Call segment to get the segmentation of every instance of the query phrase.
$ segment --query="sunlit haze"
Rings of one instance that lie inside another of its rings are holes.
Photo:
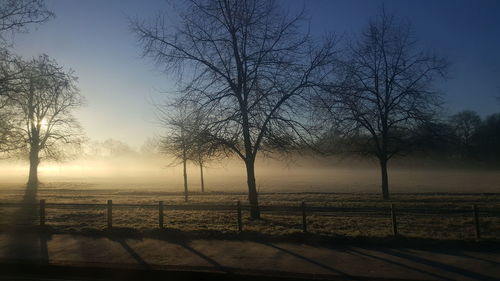
[[[117,281],[168,280],[267,281],[357,280],[500,280],[500,0],[0,0],[0,280],[102,280]]]
[[[156,121],[152,103],[163,100],[172,91],[177,78],[163,73],[149,60],[141,58],[142,51],[129,27],[129,19],[155,17],[161,10],[173,14],[167,1],[159,0],[144,1],[98,0],[76,1],[49,0],[46,4],[56,13],[56,18],[36,27],[36,31],[16,36],[15,47],[18,53],[27,57],[45,53],[51,56],[65,66],[74,69],[79,79],[79,86],[88,104],[78,112],[78,116],[89,138],[96,140],[117,139],[138,149],[148,137],[163,134]],[[385,2],[387,10],[411,21],[422,44],[428,45],[439,54],[443,54],[454,63],[448,81],[442,82],[441,90],[445,93],[448,109],[452,113],[467,109],[478,111],[482,116],[499,111],[494,98],[500,86],[498,78],[500,74],[500,36],[500,24],[497,17],[500,4],[496,1],[482,1],[483,5],[474,5],[474,1],[460,1],[449,0],[443,1],[283,1],[297,11],[303,4],[309,14],[311,32],[316,36],[333,33],[340,37],[347,37],[360,30]]]

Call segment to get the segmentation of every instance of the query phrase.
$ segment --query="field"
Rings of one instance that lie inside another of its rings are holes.
[[[120,188],[108,184],[72,183],[59,182],[43,184],[34,192],[27,192],[26,187],[21,184],[9,184],[0,187],[0,227],[5,229],[14,224],[38,224],[37,206],[23,207],[8,205],[8,203],[37,203],[39,199],[45,199],[47,203],[46,218],[48,226],[56,232],[73,232],[98,231],[106,229],[106,200],[113,199],[113,227],[119,229],[133,229],[139,231],[150,231],[158,228],[158,201],[165,201],[165,228],[182,232],[199,232],[227,234],[237,233],[236,201],[240,200],[243,205],[243,232],[277,236],[298,234],[302,232],[302,216],[299,206],[304,201],[307,205],[307,215],[308,233],[330,237],[385,237],[393,235],[390,208],[392,202],[396,207],[397,221],[399,234],[406,237],[458,240],[469,240],[475,237],[473,216],[471,209],[473,204],[478,205],[482,238],[497,241],[500,237],[500,193],[395,193],[390,202],[381,201],[377,193],[285,192],[269,192],[260,194],[260,202],[263,211],[261,220],[250,220],[248,210],[245,192],[192,192],[186,204],[182,193],[166,191],[159,187],[135,188],[131,185]],[[210,210],[212,206],[226,207],[219,210]],[[89,204],[84,206],[56,204]]]

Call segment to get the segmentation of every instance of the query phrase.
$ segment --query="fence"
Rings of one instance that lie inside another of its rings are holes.
[[[261,212],[292,214],[301,217],[301,226],[302,232],[307,233],[309,229],[308,217],[312,215],[335,214],[340,215],[348,213],[363,213],[373,217],[374,216],[390,219],[390,233],[395,236],[399,235],[399,220],[405,216],[412,215],[412,216],[427,215],[431,214],[441,216],[449,216],[455,214],[467,215],[474,226],[470,230],[476,239],[481,239],[482,233],[481,218],[479,208],[475,205],[469,206],[470,209],[460,208],[448,209],[410,208],[393,204],[388,205],[387,208],[373,207],[358,208],[352,207],[331,207],[309,206],[306,202],[302,202],[297,206],[260,206]],[[158,204],[113,204],[113,200],[107,200],[107,204],[78,204],[56,203],[48,203],[43,199],[37,204],[30,204],[29,207],[34,208],[39,208],[38,214],[39,218],[39,225],[43,226],[51,223],[47,219],[47,214],[46,209],[54,208],[73,209],[81,209],[90,208],[106,210],[106,214],[107,228],[113,228],[113,208],[136,208],[157,209],[157,228],[164,228],[167,224],[165,218],[168,217],[168,212],[176,210],[201,211],[220,211],[233,213],[234,217],[234,227],[237,232],[242,232],[245,227],[242,217],[242,210],[248,211],[249,206],[244,206],[238,201],[233,205],[214,205],[210,204],[186,205],[172,204],[166,205],[163,201],[159,201]],[[26,208],[28,204],[14,203],[0,203],[0,207],[13,207]],[[488,213],[500,218],[500,210],[494,209]]]

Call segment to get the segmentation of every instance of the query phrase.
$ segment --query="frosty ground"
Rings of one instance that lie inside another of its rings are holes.
[[[307,211],[308,232],[315,235],[330,237],[371,237],[380,238],[392,236],[392,224],[390,212],[390,203],[396,206],[399,235],[412,238],[456,240],[470,240],[475,238],[473,219],[471,206],[476,205],[480,211],[481,238],[497,240],[500,236],[500,194],[492,193],[395,193],[389,202],[381,200],[378,193],[288,192],[275,192],[261,193],[259,198],[263,211],[261,220],[250,219],[246,204],[246,194],[242,192],[191,192],[188,202],[184,202],[184,195],[179,192],[170,192],[158,187],[135,187],[131,185],[120,188],[109,184],[56,182],[43,184],[27,199],[26,186],[21,184],[2,185],[0,189],[0,218],[0,227],[4,229],[15,223],[38,225],[38,208],[33,204],[30,216],[22,218],[28,222],[19,222],[20,206],[8,203],[25,203],[36,204],[40,198],[47,201],[46,223],[53,231],[74,233],[105,230],[107,226],[106,202],[111,199],[117,206],[113,208],[113,227],[138,231],[150,231],[158,228],[158,201],[164,201],[165,228],[177,231],[229,234],[237,232],[236,201],[241,201],[243,205],[243,231],[249,233],[258,233],[268,235],[293,235],[303,232],[301,212],[279,207],[298,207],[303,201],[311,211],[315,207],[334,207],[336,211],[317,212]],[[207,206],[227,206],[226,210],[207,210]],[[180,210],[168,206],[185,206],[187,210]],[[192,206],[199,206],[198,210],[189,210]],[[86,206],[70,204],[91,204]]]

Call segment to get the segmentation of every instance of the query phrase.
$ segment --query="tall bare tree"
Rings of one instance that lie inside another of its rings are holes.
[[[84,101],[76,85],[76,78],[72,71],[66,71],[46,55],[43,55],[26,63],[22,78],[17,84],[16,94],[10,97],[12,110],[14,114],[13,123],[13,136],[11,140],[21,153],[24,152],[29,155],[30,166],[28,184],[34,186],[38,185],[38,166],[41,159],[61,159],[64,155],[63,144],[79,144],[81,140],[81,127],[73,115],[73,111],[82,105]]]
[[[173,157],[174,157],[174,161],[181,161],[183,168],[184,198],[187,203],[189,195],[188,190],[188,185],[187,162],[189,161],[191,141],[188,131],[190,118],[186,108],[181,106],[171,111],[166,111],[160,105],[158,108],[160,121],[167,130],[167,134],[160,139],[160,150],[164,153]]]
[[[135,22],[131,25],[144,47],[144,55],[152,58],[160,65],[181,75],[180,92],[185,102],[195,104],[197,110],[209,113],[207,141],[222,144],[245,162],[250,205],[252,218],[260,218],[255,176],[255,160],[259,152],[274,146],[285,149],[307,140],[311,132],[303,121],[307,119],[305,107],[310,94],[310,89],[321,76],[319,71],[331,57],[332,45],[329,41],[317,48],[312,44],[308,35],[303,33],[300,25],[303,19],[303,14],[291,16],[283,12],[277,1],[251,0],[242,1],[230,0],[191,0],[179,15],[180,19],[177,26],[168,25],[164,17],[160,17],[154,23]]]
[[[48,20],[54,16],[52,12],[48,10],[43,0],[5,0],[0,2],[0,152],[5,152],[13,149],[13,147],[8,145],[13,143],[9,140],[12,138],[12,110],[10,107],[11,102],[10,97],[16,92],[12,90],[16,83],[20,81],[20,76],[24,70],[21,59],[12,54],[12,50],[8,48],[11,44],[10,37],[19,32],[27,32],[29,25],[42,23]]]
[[[207,116],[204,116],[202,112],[189,107],[185,104],[174,103],[167,105],[162,105],[158,106],[158,116],[160,121],[167,131],[165,136],[161,139],[160,148],[162,152],[174,157],[175,161],[180,161],[183,166],[185,201],[189,200],[188,199],[187,162],[190,161],[196,164],[200,167],[200,175],[201,191],[204,192],[204,177],[203,172],[204,164],[214,158],[220,158],[226,155],[220,145],[209,141],[210,134],[206,126]]]
[[[201,192],[205,192],[205,187],[204,170],[206,163],[211,160],[210,159],[215,157],[215,151],[211,149],[210,143],[204,142],[203,138],[198,138],[195,144],[193,154],[193,162],[194,162],[199,166],[200,172],[200,182]],[[202,136],[203,134],[204,133],[200,132],[202,134],[198,134],[198,136]]]
[[[322,101],[321,105],[331,113],[331,118],[341,124],[349,124],[342,127],[358,134],[358,139],[364,140],[363,151],[376,157],[379,161],[381,170],[382,190],[382,199],[389,199],[388,162],[393,156],[403,152],[408,148],[411,132],[423,123],[428,121],[436,114],[440,104],[440,96],[433,88],[433,82],[438,78],[443,77],[447,68],[447,61],[428,52],[422,51],[414,38],[410,25],[397,20],[394,16],[386,14],[384,10],[376,19],[372,20],[358,39],[349,44],[345,57],[340,61],[341,66],[336,82],[327,87],[327,95]]]
[[[188,157],[193,163],[199,166],[200,172],[200,180],[201,192],[205,192],[205,187],[204,170],[205,166],[209,161],[218,160],[225,158],[231,154],[219,141],[214,141],[212,138],[212,134],[210,130],[211,122],[216,120],[212,120],[209,114],[200,110],[195,110],[190,113],[189,118],[188,125],[185,129],[185,138],[189,141]]]

